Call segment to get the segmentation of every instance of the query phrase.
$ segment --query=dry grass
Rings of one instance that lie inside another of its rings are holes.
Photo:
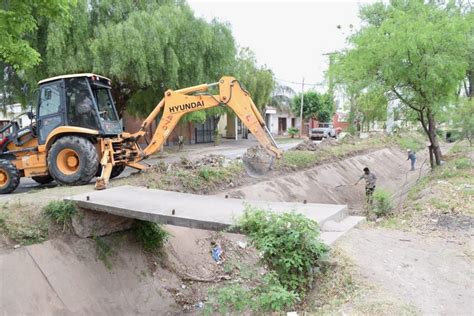
[[[444,157],[446,161],[444,165],[436,169],[416,184],[409,193],[408,198],[402,210],[397,212],[380,223],[383,227],[390,228],[420,231],[445,230],[452,231],[469,229],[474,223],[474,166],[470,156],[471,150],[466,142],[461,142],[452,147],[451,151]]]

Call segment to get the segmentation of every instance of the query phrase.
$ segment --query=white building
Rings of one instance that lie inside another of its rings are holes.
[[[10,105],[6,105],[4,109],[0,109],[0,125],[3,125],[2,126],[6,124],[14,118],[21,114],[26,112],[26,110],[22,109],[21,104],[19,103],[18,103]],[[20,128],[27,126],[31,124],[31,121],[26,114],[25,115],[21,115],[17,120],[20,126]]]
[[[265,109],[265,121],[270,131],[274,135],[287,135],[288,128],[293,127],[300,129],[301,127],[301,119],[289,111],[283,111],[271,106],[267,106]]]

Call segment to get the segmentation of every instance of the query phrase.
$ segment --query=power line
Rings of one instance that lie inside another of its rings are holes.
[[[281,81],[287,83],[298,85],[302,85],[304,83],[302,82],[297,82],[283,79],[277,78],[275,78],[276,80]],[[307,86],[322,86],[325,84],[323,83],[306,83],[305,81],[304,85]]]

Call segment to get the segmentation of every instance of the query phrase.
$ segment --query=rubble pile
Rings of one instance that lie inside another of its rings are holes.
[[[320,145],[320,146],[325,147],[330,147],[338,145],[338,141],[335,139],[331,137],[323,139]]]
[[[318,145],[311,140],[307,139],[306,139],[293,148],[293,150],[304,151],[314,151],[318,150]]]
[[[203,166],[212,167],[224,167],[228,165],[230,160],[222,155],[216,155],[210,154],[212,155],[207,155],[200,159],[195,160],[191,160],[182,156],[179,162],[173,164],[173,167],[188,169],[198,169]]]

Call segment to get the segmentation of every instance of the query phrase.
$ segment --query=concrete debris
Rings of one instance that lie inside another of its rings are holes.
[[[293,148],[293,150],[304,151],[314,151],[318,150],[318,145],[311,140],[307,139],[306,139]]]
[[[240,248],[245,249],[247,246],[247,242],[238,241],[237,243]]]
[[[187,158],[183,157],[182,156],[180,162],[174,163],[173,167],[188,169],[197,169],[204,166],[211,167],[226,167],[229,163],[229,159],[222,155],[216,155],[210,154],[212,155],[207,155],[200,159],[191,161]]]
[[[78,207],[76,213],[72,219],[72,224],[74,231],[79,237],[84,238],[95,236],[101,236],[108,235],[115,232],[126,230],[131,228],[134,220],[130,218],[114,215],[107,213],[84,209]]]

